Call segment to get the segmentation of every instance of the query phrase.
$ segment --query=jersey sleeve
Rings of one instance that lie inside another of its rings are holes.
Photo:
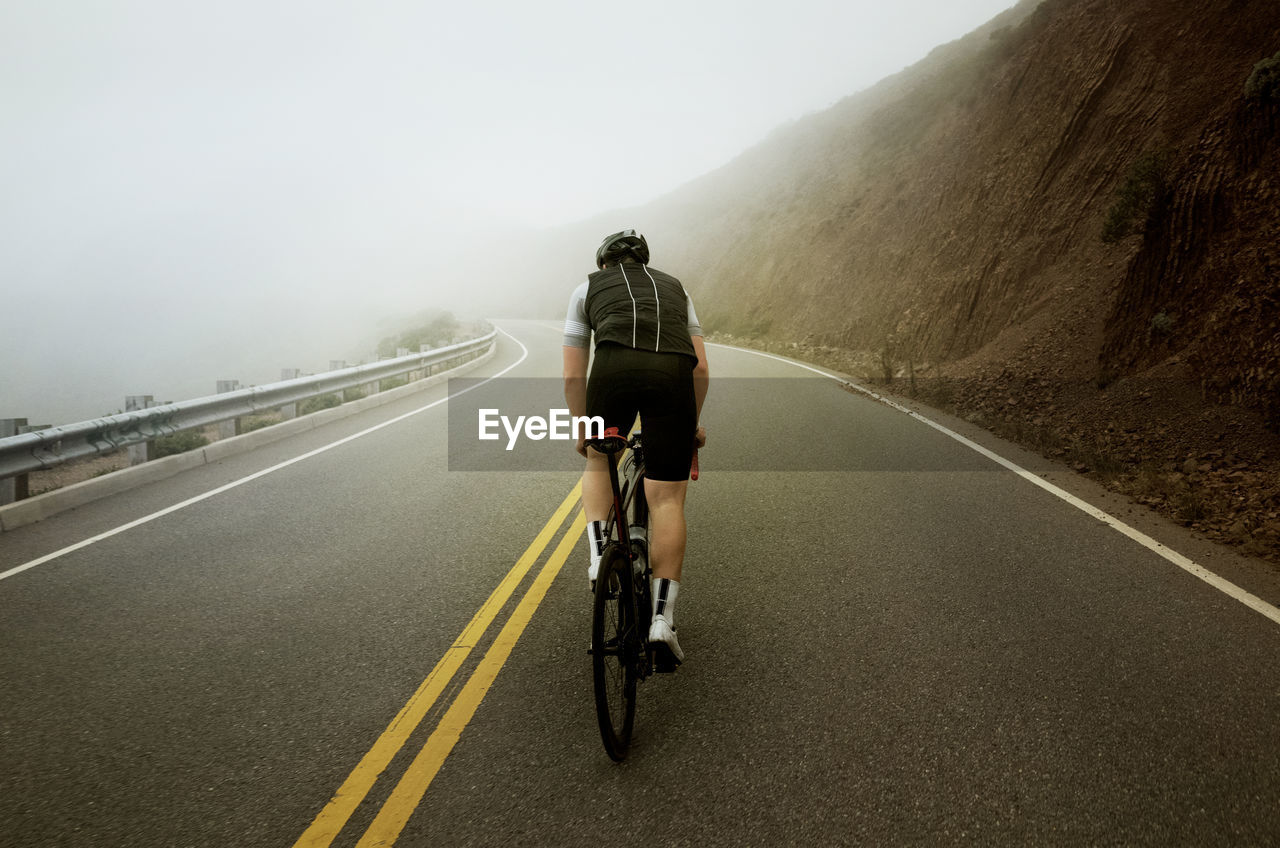
[[[687,328],[690,336],[703,336],[704,334],[701,326],[696,314],[691,297],[686,294],[687,302],[687,306],[688,324]]]
[[[563,345],[567,347],[590,348],[591,330],[586,312],[585,302],[588,289],[588,282],[584,282],[575,289],[569,300],[564,326]]]

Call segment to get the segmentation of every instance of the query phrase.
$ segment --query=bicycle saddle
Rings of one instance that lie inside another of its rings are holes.
[[[612,454],[621,452],[628,447],[628,441],[626,437],[619,434],[618,428],[612,426],[604,431],[602,438],[587,440],[586,444],[603,453]]]

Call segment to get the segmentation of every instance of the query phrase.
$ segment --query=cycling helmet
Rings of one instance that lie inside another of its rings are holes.
[[[627,229],[609,236],[604,239],[597,251],[596,256],[597,267],[602,268],[606,262],[612,262],[628,256],[642,264],[649,264],[649,251],[647,243],[643,235],[638,234],[634,229]]]

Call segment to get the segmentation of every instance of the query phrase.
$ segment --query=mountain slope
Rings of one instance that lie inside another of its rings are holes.
[[[675,196],[670,203],[702,214],[699,218],[659,205],[658,216],[679,215],[689,236],[680,259],[711,284],[702,299],[710,323],[735,330],[870,350],[891,346],[904,358],[954,360],[972,353],[1048,305],[1045,299],[1074,286],[1091,303],[1117,285],[1116,305],[1131,317],[1134,289],[1160,271],[1149,257],[1159,246],[1141,248],[1137,237],[1107,246],[1098,236],[1126,171],[1148,151],[1171,151],[1174,184],[1187,185],[1178,207],[1222,206],[1227,174],[1219,167],[1204,181],[1206,132],[1221,158],[1234,160],[1222,127],[1234,126],[1242,144],[1266,131],[1236,117],[1244,109],[1243,84],[1253,65],[1280,47],[1280,8],[1271,2],[1218,0],[1172,11],[1164,3],[1105,0],[1050,0],[1012,27],[977,31],[944,56],[932,56],[915,69],[910,81],[869,109],[856,97],[742,158],[730,168],[757,176],[734,196],[720,193],[721,214],[706,216],[707,205]],[[1133,322],[1115,318],[1108,323],[1107,360],[1116,364],[1138,362],[1125,339],[1135,336]],[[1200,227],[1173,209],[1150,239],[1183,243],[1190,237],[1167,231],[1169,227]],[[1216,232],[1195,233],[1202,253],[1215,237],[1239,238],[1238,221],[1222,219]],[[1274,145],[1255,145],[1253,174],[1274,162]],[[1134,260],[1150,270],[1126,271]]]

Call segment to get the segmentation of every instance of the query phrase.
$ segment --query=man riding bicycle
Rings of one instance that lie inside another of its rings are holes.
[[[644,437],[646,468],[644,490],[650,513],[650,559],[654,607],[648,641],[674,665],[683,660],[674,625],[674,605],[679,586],[686,543],[684,505],[693,451],[705,443],[705,429],[697,425],[710,378],[703,337],[691,299],[678,279],[649,266],[648,241],[631,229],[608,236],[596,251],[597,270],[572,293],[566,317],[563,342],[565,395],[571,416],[602,416],[605,425],[628,433],[638,412]],[[585,436],[578,439],[577,450],[588,459],[581,484],[590,552],[589,579],[594,582],[604,547],[603,528],[612,500],[606,455],[586,446]],[[595,339],[595,357],[587,380],[592,334]]]

